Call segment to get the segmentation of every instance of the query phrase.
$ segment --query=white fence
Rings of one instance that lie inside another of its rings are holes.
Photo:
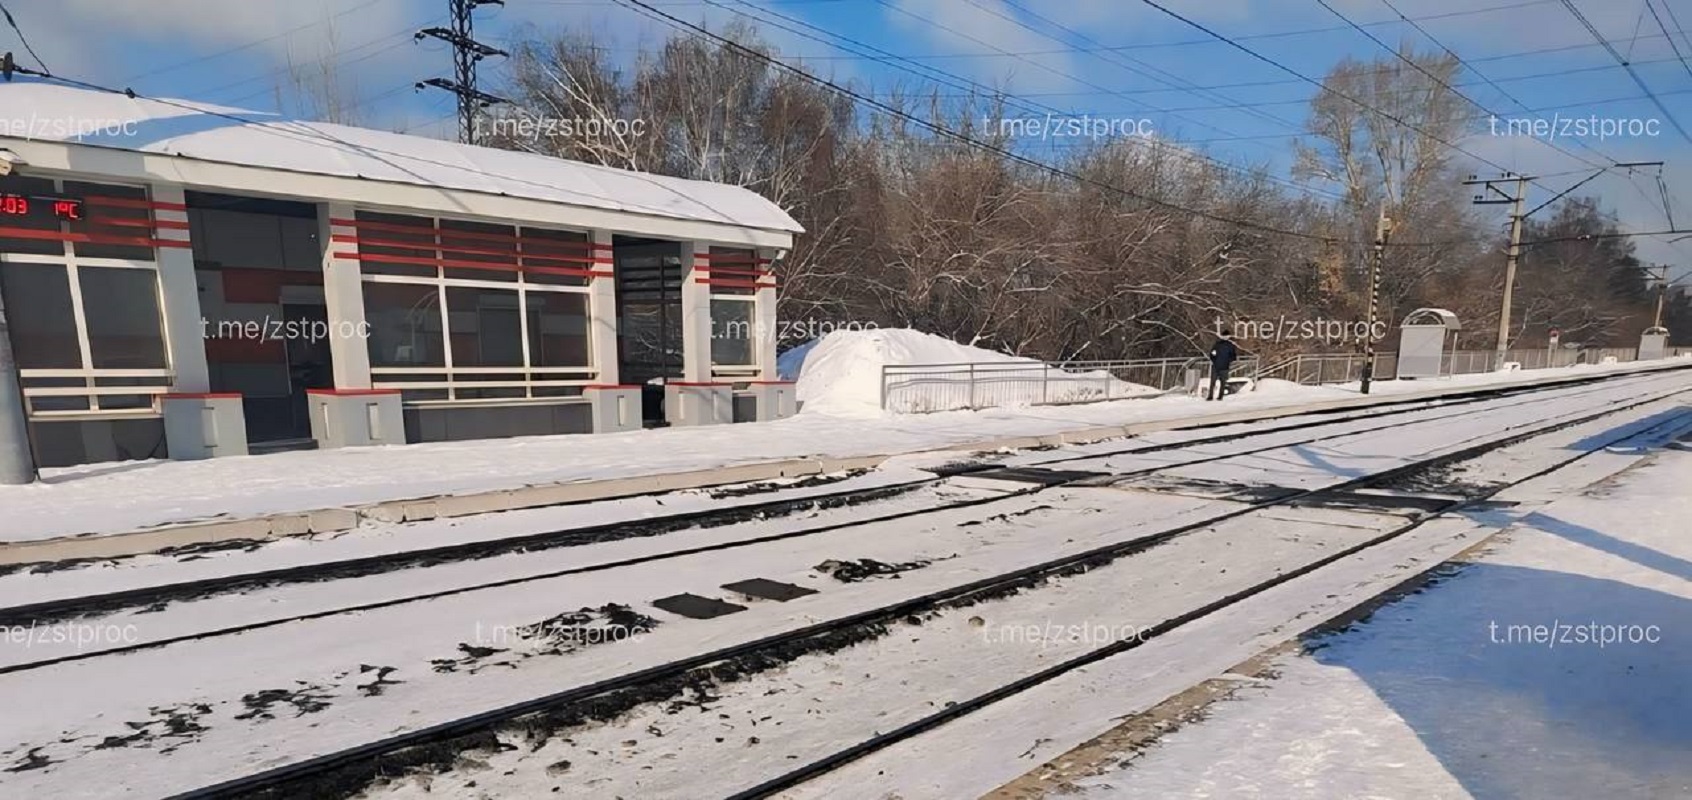
[[[1204,358],[1173,358],[1111,361],[1084,361],[1050,364],[1035,362],[989,362],[883,366],[881,378],[881,408],[905,413],[916,413],[1001,406],[1065,404],[1150,396],[1187,387],[1193,375],[1202,375],[1208,368]],[[1235,374],[1253,374],[1258,366],[1255,358],[1247,357],[1236,363]]]
[[[1033,362],[988,362],[883,366],[881,377],[880,407],[905,414],[1005,406],[1082,403],[1196,391],[1201,381],[1208,379],[1208,364],[1204,357],[1049,363]],[[1266,366],[1255,357],[1244,357],[1234,364],[1233,375],[1258,379],[1276,378],[1307,385],[1359,382],[1366,356],[1358,353],[1303,354]],[[1637,356],[1636,348],[1597,348],[1577,350],[1522,349],[1509,351],[1504,359],[1530,369],[1602,363],[1606,358],[1630,362]],[[1446,374],[1470,374],[1494,371],[1496,352],[1475,350],[1448,352],[1445,363]],[[1386,352],[1375,354],[1374,379],[1387,381],[1396,377],[1397,353]],[[1668,358],[1692,355],[1692,348],[1669,348]]]

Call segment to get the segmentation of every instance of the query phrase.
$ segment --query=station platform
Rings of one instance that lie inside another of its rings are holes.
[[[343,531],[365,524],[409,522],[874,467],[889,458],[917,453],[967,452],[1084,443],[1197,425],[1243,422],[1413,398],[1434,398],[1499,385],[1556,384],[1606,374],[1692,368],[1692,359],[1455,376],[1437,380],[1376,382],[1370,395],[1360,395],[1355,386],[1306,387],[1280,383],[1215,402],[1179,395],[1065,406],[1043,406],[852,418],[807,414],[773,422],[635,431],[615,434],[555,436],[293,452],[191,461],[137,461],[89,465],[48,471],[36,485],[0,487],[0,565],[66,560],[111,558],[229,540],[257,540]]]

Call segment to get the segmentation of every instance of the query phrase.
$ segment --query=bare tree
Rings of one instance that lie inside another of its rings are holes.
[[[276,90],[278,106],[291,115],[299,118],[348,125],[360,125],[366,117],[356,98],[358,94],[356,77],[343,73],[340,63],[342,52],[339,33],[332,19],[326,22],[326,37],[306,56],[296,57],[293,48],[289,47],[286,81],[278,83]]]
[[[1468,112],[1465,99],[1449,88],[1459,77],[1460,65],[1450,54],[1423,54],[1405,46],[1397,57],[1368,62],[1346,58],[1330,70],[1312,104],[1306,127],[1313,143],[1298,143],[1294,175],[1300,178],[1336,188],[1341,194],[1341,238],[1358,243],[1343,255],[1355,268],[1341,295],[1323,298],[1336,308],[1359,309],[1365,303],[1361,276],[1379,212],[1385,211],[1394,221],[1393,237],[1399,241],[1473,238],[1474,224],[1469,218],[1451,144],[1466,134],[1476,118]],[[1382,301],[1388,309],[1397,309],[1426,291],[1429,278],[1457,273],[1473,256],[1474,246],[1391,248],[1382,271]]]

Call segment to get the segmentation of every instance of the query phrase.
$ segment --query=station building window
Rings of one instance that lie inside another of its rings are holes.
[[[373,382],[379,388],[398,388],[407,402],[524,399],[578,395],[597,375],[590,344],[588,281],[609,274],[596,270],[589,237],[585,233],[490,223],[360,211],[355,218]]]
[[[713,247],[709,251],[709,271],[711,330],[711,359],[714,373],[726,375],[757,372],[757,345],[763,332],[758,330],[758,317],[756,311],[757,292],[770,274],[753,250],[741,248]]]
[[[0,177],[0,193],[29,197],[72,197],[84,200],[82,220],[66,221],[43,215],[16,216],[0,221],[0,282],[27,409],[32,418],[84,418],[115,414],[152,413],[155,396],[169,390],[172,376],[162,323],[152,207],[145,188],[34,177]]]

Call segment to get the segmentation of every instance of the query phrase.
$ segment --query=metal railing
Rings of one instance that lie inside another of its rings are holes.
[[[1363,354],[1300,354],[1262,369],[1253,376],[1256,380],[1271,379],[1285,380],[1304,385],[1319,385],[1360,381],[1364,364],[1368,357]],[[1397,371],[1397,354],[1391,352],[1375,353],[1374,376],[1378,379],[1391,378]]]
[[[1049,364],[1034,362],[986,362],[882,366],[880,408],[903,413],[918,413],[1006,406],[1070,404],[1153,396],[1178,391],[1196,394],[1208,376],[1208,362],[1202,357],[1102,361],[1083,361]],[[1279,379],[1310,386],[1359,382],[1366,355],[1358,353],[1300,354],[1268,365],[1251,355],[1236,362],[1231,374],[1256,380]],[[1520,364],[1524,370],[1602,363],[1608,357],[1620,362],[1636,360],[1636,348],[1594,348],[1578,350],[1536,349],[1509,350],[1504,360]],[[1443,371],[1450,376],[1494,371],[1496,353],[1490,349],[1447,352]],[[1378,381],[1396,378],[1397,352],[1375,353],[1374,376]],[[1692,347],[1668,348],[1667,357],[1692,357]]]
[[[988,362],[886,366],[882,367],[880,407],[906,414],[1003,406],[1068,404],[1158,395],[1174,389],[1189,389],[1207,370],[1205,359],[1201,357],[1102,361],[1082,361],[1048,364],[1037,362]],[[1258,361],[1251,356],[1236,362],[1235,374],[1254,374]]]

